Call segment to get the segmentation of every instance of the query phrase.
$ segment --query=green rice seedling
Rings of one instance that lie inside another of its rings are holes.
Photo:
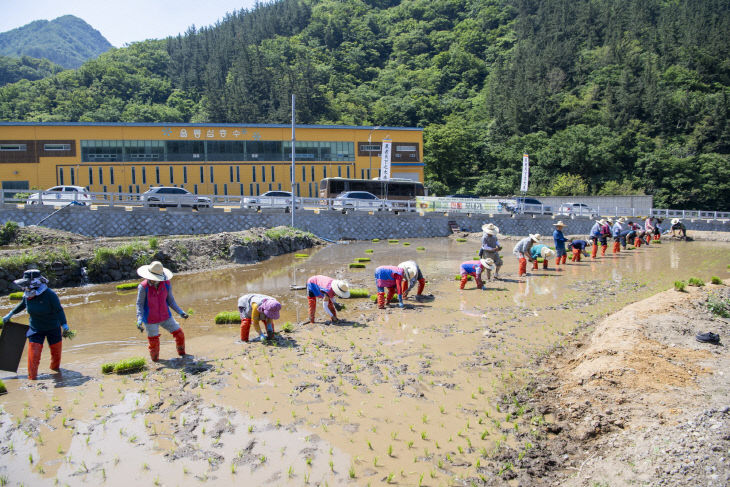
[[[683,292],[687,291],[686,290],[686,283],[683,281],[675,281],[674,283],[674,287],[676,291]]]
[[[101,370],[103,374],[109,374],[113,372],[114,370],[115,363],[111,362],[110,363],[106,363],[101,365]]]
[[[119,290],[126,290],[135,289],[138,287],[138,283],[134,282],[136,283],[124,283],[116,285],[116,289]]]
[[[370,294],[370,299],[372,302],[376,302],[377,300],[377,295],[375,294],[371,295]],[[397,302],[397,295],[393,295],[395,296],[391,297],[390,302],[391,303]]]
[[[635,246],[628,246],[627,245],[626,250],[634,250],[635,248]]]
[[[223,312],[219,312],[215,317],[215,324],[237,324],[241,322],[240,314],[236,311],[225,311]]]
[[[351,465],[348,472],[349,478],[353,479],[356,478],[356,474],[355,472],[354,465]]]
[[[293,324],[291,322],[287,321],[282,327],[282,331],[289,333],[293,332],[294,330]]]
[[[366,298],[370,297],[370,293],[367,289],[363,288],[354,288],[350,290],[350,298]]]
[[[426,249],[426,248],[422,246],[419,246],[415,248],[417,249],[415,250],[420,251],[425,251]]]
[[[332,460],[329,461],[330,470],[333,472],[334,472],[334,464]]]
[[[422,440],[426,441],[427,439],[427,435],[426,431],[423,431],[422,430],[421,435]]]
[[[381,241],[379,240],[381,239],[376,238],[373,238],[371,241],[376,243]]]
[[[388,243],[391,244],[399,243],[399,240],[395,239],[388,239]]]
[[[288,478],[292,478],[294,475],[293,467],[291,466],[290,466],[287,473],[288,474]]]
[[[661,244],[661,240],[654,240],[653,239],[652,244]]]
[[[307,254],[297,253],[296,255],[295,253],[295,258],[299,258],[301,259],[308,258],[309,256],[309,254]]]
[[[407,444],[408,449],[411,449],[413,446],[414,442],[412,441],[408,441]]]
[[[408,242],[404,242],[403,245],[405,246],[409,246],[412,245]]]
[[[394,476],[394,474],[393,473],[389,473],[386,479],[386,482],[389,484],[391,484],[393,480]]]
[[[419,478],[418,485],[418,487],[422,487],[423,484],[424,474],[421,474]]]
[[[392,445],[389,445],[387,451],[389,457],[393,457],[393,449]]]
[[[1,379],[0,382],[0,394],[4,394],[7,393],[7,389],[3,381]]]
[[[698,278],[692,277],[688,279],[687,284],[691,286],[700,287],[704,286],[705,285],[704,281]]]
[[[359,257],[354,260],[357,262],[370,262],[371,260],[370,258],[366,257]]]
[[[463,278],[462,277],[461,275],[456,275],[454,279],[454,280],[459,281]],[[472,276],[468,275],[467,278],[468,281],[470,281],[474,278]]]
[[[711,279],[711,283],[714,285],[722,285],[723,283],[723,282],[720,278],[716,276],[712,276]]]
[[[462,243],[467,242],[467,239],[463,238],[458,238],[457,237],[456,242]]]
[[[373,465],[374,467],[378,467],[378,458],[376,455],[373,460]]]
[[[159,244],[159,241],[157,237],[151,237],[148,241],[149,247],[154,250],[158,248]]]
[[[368,254],[373,254],[374,252],[374,250],[372,249],[366,249],[364,252]]]
[[[123,360],[116,363],[113,370],[115,374],[121,374],[138,372],[144,368],[146,363],[145,359],[141,357],[132,358]]]
[[[21,291],[17,292],[14,292],[9,294],[9,296],[8,296],[10,300],[22,300],[23,298],[24,293]]]
[[[356,263],[351,263],[349,264],[349,268],[364,268],[367,266],[363,263],[359,263],[355,262]]]

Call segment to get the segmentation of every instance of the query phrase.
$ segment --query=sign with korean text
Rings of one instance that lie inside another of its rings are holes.
[[[522,166],[522,170],[521,187],[520,191],[524,193],[528,191],[529,179],[529,158],[528,154],[523,154]]]
[[[391,171],[391,147],[392,141],[388,139],[384,139],[382,143],[381,162],[381,179],[390,179]]]

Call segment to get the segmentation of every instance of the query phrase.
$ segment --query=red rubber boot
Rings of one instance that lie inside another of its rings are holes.
[[[422,278],[418,280],[418,283],[417,296],[421,296],[425,287],[426,282],[424,278]]]
[[[615,254],[620,252],[620,242],[618,241],[614,241],[612,251]]]
[[[240,339],[244,342],[248,342],[249,340],[250,329],[252,322],[251,318],[246,318],[241,320],[240,333]]]
[[[602,245],[601,248],[601,256],[605,256],[607,249],[607,245]]]
[[[185,349],[185,337],[182,328],[181,328],[172,333],[175,340],[177,352],[179,356],[186,356]]]
[[[62,340],[52,345],[50,345],[51,357],[50,369],[54,371],[58,372],[60,368],[62,351]]]
[[[317,302],[315,297],[308,297],[308,301],[309,321],[314,324],[315,320],[316,302]]]
[[[468,281],[468,275],[463,275],[461,276],[460,289],[464,290],[466,284]]]
[[[544,257],[542,268],[544,269],[548,269],[549,259],[545,258]]]
[[[538,270],[538,262],[536,258],[534,261],[533,259],[533,263],[532,270]]]
[[[394,288],[388,288],[388,291],[385,300],[385,304],[388,305],[391,301],[394,296],[395,296],[396,292],[396,288],[392,287]]]
[[[565,254],[563,254],[561,258],[561,262],[562,264],[566,264],[567,258],[567,253]]]
[[[592,247],[591,254],[591,258],[595,260],[597,258],[598,246],[599,245],[595,244]]]
[[[36,380],[42,352],[43,344],[30,342],[28,352],[28,380]]]
[[[158,362],[159,360],[160,342],[159,335],[152,337],[148,337],[148,342],[149,346],[148,347],[151,359],[154,362]]]
[[[518,277],[521,277],[526,274],[527,260],[524,258],[519,258],[519,262]]]
[[[377,305],[378,309],[385,309],[385,294],[382,292],[378,292],[377,295]]]

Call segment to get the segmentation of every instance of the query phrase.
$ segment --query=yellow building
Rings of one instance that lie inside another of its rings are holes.
[[[106,123],[46,123],[0,122],[0,179],[3,189],[45,189],[57,185],[85,186],[92,192],[142,193],[152,186],[179,186],[197,194],[238,195],[257,195],[270,190],[291,190],[291,125]],[[347,177],[368,179],[379,176],[381,140],[392,140],[391,177],[423,181],[423,138],[421,128],[297,125],[296,130],[296,179],[298,196],[316,197],[319,180],[326,177]]]

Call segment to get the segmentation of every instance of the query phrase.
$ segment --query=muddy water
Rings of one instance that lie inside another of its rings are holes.
[[[521,415],[517,404],[509,412],[495,402],[505,389],[520,386],[533,375],[532,358],[547,351],[581,323],[589,323],[629,303],[669,287],[675,279],[727,277],[727,244],[703,242],[665,243],[564,267],[562,272],[540,269],[524,280],[515,278],[516,260],[507,252],[502,281],[488,283],[486,291],[476,291],[472,280],[462,292],[454,278],[462,261],[474,258],[475,245],[443,239],[409,240],[411,244],[359,243],[314,249],[306,260],[283,255],[263,263],[174,277],[173,291],[181,308],[195,311],[183,325],[193,360],[164,360],[144,373],[123,377],[101,376],[100,363],[146,353],[146,339],[135,329],[135,292],[117,292],[112,284],[59,291],[70,324],[79,334],[73,341],[64,343],[63,374],[46,376],[48,356],[43,356],[41,380],[29,386],[23,378],[25,359],[21,362],[20,379],[4,372],[9,394],[0,398],[5,413],[0,416],[0,436],[4,445],[0,452],[0,472],[11,484],[49,482],[126,484],[132,479],[159,485],[183,484],[193,478],[213,485],[234,479],[281,485],[397,482],[404,485],[446,485],[454,479],[494,474],[478,470],[480,458],[495,455],[505,443],[516,449],[530,448],[530,423],[542,419],[537,415]],[[216,312],[235,309],[238,295],[262,291],[280,299],[284,306],[279,324],[301,322],[307,315],[305,291],[290,291],[290,284],[303,285],[309,275],[320,273],[345,278],[354,286],[374,291],[373,270],[379,265],[394,265],[411,257],[419,262],[436,301],[377,311],[369,300],[347,300],[341,326],[323,325],[324,311],[319,306],[317,325],[296,325],[293,334],[283,333],[276,345],[237,344],[238,327],[212,324]],[[171,359],[175,348],[168,334],[163,332],[162,358]],[[347,269],[346,264],[366,255],[372,259],[364,270]],[[0,302],[3,315],[11,305],[6,299]]]

